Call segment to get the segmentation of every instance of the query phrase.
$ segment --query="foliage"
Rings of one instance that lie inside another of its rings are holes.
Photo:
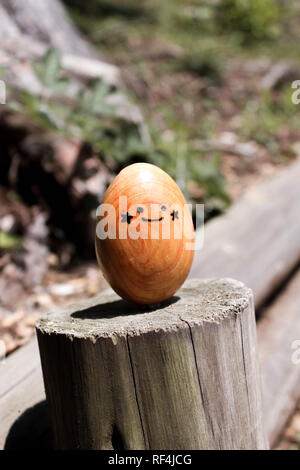
[[[210,217],[211,213],[216,212],[222,212],[231,202],[227,189],[227,182],[221,171],[221,160],[220,155],[216,154],[209,159],[201,152],[193,148],[189,143],[191,135],[190,129],[169,112],[167,118],[168,123],[173,132],[168,132],[166,136],[161,134],[157,129],[153,128],[153,136],[156,147],[156,151],[153,157],[153,161],[168,172],[177,182],[188,201],[190,198],[187,186],[187,182],[195,182],[203,190],[205,205],[206,217]],[[208,129],[203,129],[199,127],[198,132],[208,132]]]
[[[268,149],[271,158],[277,159],[287,151],[282,152],[280,132],[297,127],[298,106],[291,105],[289,89],[283,89],[276,93],[251,93],[247,80],[235,72],[234,83],[243,86],[236,92],[230,89],[232,75],[231,62],[244,64],[247,59],[269,58],[278,60],[290,58],[300,60],[299,51],[295,46],[299,40],[299,9],[296,0],[285,2],[278,0],[155,0],[135,1],[112,0],[107,8],[108,0],[65,0],[69,7],[77,24],[95,45],[99,47],[101,53],[132,70],[137,80],[147,85],[139,104],[149,116],[148,122],[155,145],[146,157],[162,167],[175,177],[187,194],[187,181],[196,181],[203,190],[206,206],[210,210],[223,210],[229,202],[225,179],[221,170],[221,155],[211,152],[196,152],[193,147],[193,139],[218,140],[219,129],[236,132],[239,141],[254,140]],[[154,62],[147,58],[147,53],[152,54],[151,39],[155,39],[154,55],[158,47],[175,49],[175,54]],[[157,103],[146,97],[160,86],[168,91]],[[227,106],[236,117],[233,129],[225,123]],[[188,79],[191,85],[198,81],[201,85],[197,91],[190,93]],[[181,84],[182,74],[188,78],[179,89],[175,84],[177,75]],[[129,151],[122,164],[132,160]],[[145,158],[139,150],[134,158]],[[130,10],[133,5],[138,9],[134,14]],[[154,125],[158,117],[159,124],[157,130]],[[139,149],[138,136],[135,141]]]
[[[13,109],[27,113],[33,121],[47,130],[59,132],[65,136],[72,137],[91,144],[103,159],[112,159],[118,162],[125,160],[139,147],[139,151],[147,156],[149,149],[142,141],[139,124],[130,122],[120,117],[116,107],[108,104],[107,99],[113,91],[109,85],[99,79],[92,80],[87,88],[83,87],[78,90],[75,96],[67,95],[72,83],[63,76],[58,52],[51,48],[42,60],[34,65],[37,76],[44,87],[43,94],[37,95],[24,91],[19,94],[18,99],[10,103]]]
[[[2,249],[3,250],[14,250],[20,248],[22,243],[21,238],[15,235],[9,233],[2,230],[0,230],[0,253]]]
[[[78,90],[72,100],[68,99],[69,93],[73,88],[62,72],[57,52],[50,50],[42,63],[34,64],[36,73],[46,90],[42,97],[23,92],[15,106],[44,128],[90,143],[102,159],[113,163],[116,169],[136,161],[148,161],[159,165],[175,177],[188,197],[188,181],[194,181],[202,188],[207,208],[222,210],[229,204],[226,182],[221,170],[221,156],[217,154],[196,152],[192,143],[193,139],[216,139],[220,124],[223,104],[228,98],[228,92],[224,97],[216,90],[225,87],[231,58],[244,59],[250,57],[254,49],[244,47],[255,43],[255,51],[261,50],[269,56],[285,46],[283,41],[273,41],[279,33],[282,38],[283,22],[288,17],[278,11],[279,0],[183,0],[145,0],[141,1],[101,0],[65,0],[77,24],[100,49],[101,54],[119,63],[131,66],[136,79],[145,85],[145,95],[153,95],[153,90],[160,82],[169,92],[157,104],[142,98],[138,104],[147,114],[147,124],[151,131],[152,143],[144,140],[139,124],[129,122],[119,117],[116,107],[108,106],[107,98],[114,91],[103,82],[96,80]],[[237,131],[240,140],[254,139],[276,155],[279,151],[277,136],[283,126],[294,126],[296,107],[290,108],[288,92],[284,91],[274,98],[263,94],[250,99],[246,89],[244,96],[240,95],[234,104],[236,113],[241,115],[241,124]],[[195,94],[189,93],[189,85],[184,85],[178,92],[176,86],[176,74],[185,76],[201,83],[203,88]],[[147,54],[156,53],[156,44],[165,48],[171,47],[171,54],[157,63],[147,59]],[[154,127],[158,114],[160,123],[159,128]],[[196,110],[190,113],[186,110],[194,106]],[[157,41],[152,47],[149,39]],[[286,51],[291,54],[290,46]]]
[[[60,71],[61,67],[59,54],[54,48],[50,48],[46,53],[44,57],[40,63],[33,63],[34,70],[42,85],[48,89],[52,92],[62,93],[68,88],[69,82],[67,79],[60,76]]]
[[[141,0],[137,1],[133,0],[120,1],[116,0],[88,0],[84,2],[80,0],[64,0],[67,5],[77,9],[78,11],[87,13],[90,15],[97,15],[102,17],[109,16],[124,16],[130,18],[138,18],[142,16],[147,8],[145,1]]]
[[[239,33],[241,43],[246,45],[251,43],[268,39],[273,39],[277,37],[280,31],[280,11],[274,0],[222,0],[218,5],[216,18],[221,28],[226,31]]]
[[[197,48],[197,50],[191,50],[186,53],[178,63],[179,68],[200,76],[205,77],[211,82],[215,84],[219,84],[221,80],[221,67],[218,52],[212,49],[201,49]]]
[[[182,188],[188,198],[187,182],[192,179],[200,184],[204,189],[207,199],[214,200],[222,208],[229,202],[225,187],[225,181],[220,172],[219,165],[214,162],[203,162],[200,154],[192,153],[185,142],[187,136],[179,131],[178,136],[175,143],[164,143],[158,131],[154,137],[154,144],[143,139],[139,123],[131,122],[120,117],[116,106],[112,106],[107,103],[107,99],[113,91],[108,84],[98,79],[91,81],[88,87],[81,87],[73,98],[68,100],[68,91],[72,84],[63,75],[58,52],[54,49],[50,49],[39,63],[34,63],[33,67],[44,88],[42,95],[37,95],[24,91],[19,94],[16,100],[8,102],[10,107],[29,116],[31,120],[47,131],[55,132],[89,143],[104,161],[113,163],[117,169],[137,161],[147,161],[158,165],[164,169],[182,183]],[[180,175],[175,171],[178,166],[178,161],[182,159],[188,161],[186,173]],[[184,147],[184,151],[178,153],[178,149]]]
[[[276,140],[276,136],[285,126],[292,130],[298,130],[299,113],[298,108],[293,103],[291,97],[293,90],[289,87],[277,92],[264,91],[255,99],[248,102],[242,115],[242,121],[241,134],[244,139],[254,140],[260,144],[264,145],[273,155],[277,155],[279,149]]]
[[[195,114],[200,116],[198,122],[191,123],[189,116],[185,117],[185,109],[194,104],[188,96],[188,90],[183,89],[171,99],[154,106],[149,111],[149,102],[140,100],[139,104],[149,116],[147,124],[151,129],[153,143],[145,142],[142,137],[139,126],[118,117],[116,109],[106,105],[106,101],[112,90],[102,82],[92,80],[87,89],[80,89],[71,104],[55,97],[62,89],[68,90],[68,82],[63,76],[53,50],[42,64],[36,64],[36,72],[50,95],[39,97],[23,94],[22,99],[23,107],[38,122],[45,127],[90,143],[102,159],[112,162],[120,167],[135,161],[149,161],[158,164],[178,180],[188,197],[187,185],[190,180],[196,181],[203,189],[206,205],[223,209],[229,202],[225,179],[222,175],[220,155],[210,153],[205,155],[193,149],[192,139],[217,139],[218,121],[209,126],[210,116],[220,116],[220,95],[214,91],[207,96],[206,87],[221,87],[227,79],[224,73],[232,58],[246,57],[251,54],[251,49],[244,46],[255,44],[257,49],[267,43],[267,55],[278,49],[277,34],[281,35],[287,15],[279,11],[279,0],[203,0],[199,1],[189,0],[149,0],[124,2],[120,0],[90,0],[83,2],[76,0],[65,0],[79,26],[100,49],[102,54],[114,55],[116,62],[127,63],[131,61],[137,78],[147,82],[149,76],[155,75],[156,81],[168,86],[169,78],[183,71],[203,80],[203,93],[195,97]],[[263,94],[252,99],[246,94],[236,105],[242,123],[237,132],[241,140],[254,139],[276,155],[279,151],[277,135],[284,125],[294,126],[296,107],[291,109],[288,104],[288,93],[282,92],[279,98],[268,97]],[[152,63],[143,58],[143,52],[136,53],[134,44],[147,45],[150,38],[159,39],[162,43],[178,46],[179,53],[162,60],[159,67],[152,71]],[[158,114],[163,117],[164,125],[158,129],[154,130],[153,117]],[[164,118],[167,113],[174,114],[171,119]],[[174,138],[165,139],[165,131]],[[279,47],[284,47],[282,40]]]

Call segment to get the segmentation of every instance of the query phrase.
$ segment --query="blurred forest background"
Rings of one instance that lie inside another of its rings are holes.
[[[73,22],[86,39],[80,46],[82,54],[65,56],[73,47],[50,40],[43,54],[26,55],[27,43],[23,43],[24,54],[19,62],[11,61],[8,50],[2,49],[0,74],[7,86],[6,105],[0,105],[0,288],[2,292],[0,311],[0,332],[9,353],[26,342],[31,335],[37,315],[55,305],[97,293],[105,285],[96,265],[93,246],[95,210],[113,176],[125,166],[136,161],[146,161],[159,165],[174,177],[189,201],[204,202],[207,220],[222,213],[252,184],[271,175],[300,155],[299,108],[292,103],[292,81],[300,78],[300,5],[298,1],[268,0],[163,0],[64,0],[65,7]],[[298,414],[298,437],[287,438],[283,446],[300,446],[300,426]],[[15,3],[2,0],[3,12],[12,14]],[[94,60],[103,63],[102,78],[97,77]],[[84,55],[91,61],[79,60]]]

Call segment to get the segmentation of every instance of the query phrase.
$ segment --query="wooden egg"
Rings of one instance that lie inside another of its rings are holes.
[[[185,280],[190,270],[193,258],[194,229],[190,212],[183,195],[178,186],[170,176],[158,167],[145,163],[138,163],[126,167],[118,174],[105,193],[102,203],[97,212],[96,251],[98,261],[104,276],[114,290],[125,299],[140,304],[154,304],[170,298],[180,287]]]

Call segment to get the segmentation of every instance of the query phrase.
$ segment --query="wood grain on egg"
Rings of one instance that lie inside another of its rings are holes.
[[[116,238],[101,239],[96,236],[96,252],[98,261],[105,277],[115,291],[125,299],[140,304],[154,304],[170,298],[180,287],[185,280],[190,270],[194,252],[191,248],[194,237],[194,231],[192,219],[189,211],[183,209],[186,202],[182,193],[172,178],[165,172],[156,166],[145,163],[137,163],[127,167],[120,172],[111,184],[105,194],[102,204],[114,205],[116,222]],[[133,239],[129,236],[121,239],[120,230],[130,233],[135,227],[140,232],[149,235]],[[126,196],[128,213],[119,204],[121,196]],[[166,238],[164,230],[168,221],[170,236]],[[102,219],[98,216],[97,223]],[[184,225],[184,230],[178,229]]]

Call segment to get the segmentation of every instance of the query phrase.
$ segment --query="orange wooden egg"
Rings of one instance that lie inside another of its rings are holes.
[[[105,193],[102,203],[97,212],[96,251],[98,261],[105,278],[116,292],[125,299],[140,304],[154,304],[170,298],[180,287],[185,280],[190,270],[193,258],[194,229],[190,212],[183,195],[178,186],[170,176],[158,167],[145,163],[137,163],[127,167],[118,174]]]

